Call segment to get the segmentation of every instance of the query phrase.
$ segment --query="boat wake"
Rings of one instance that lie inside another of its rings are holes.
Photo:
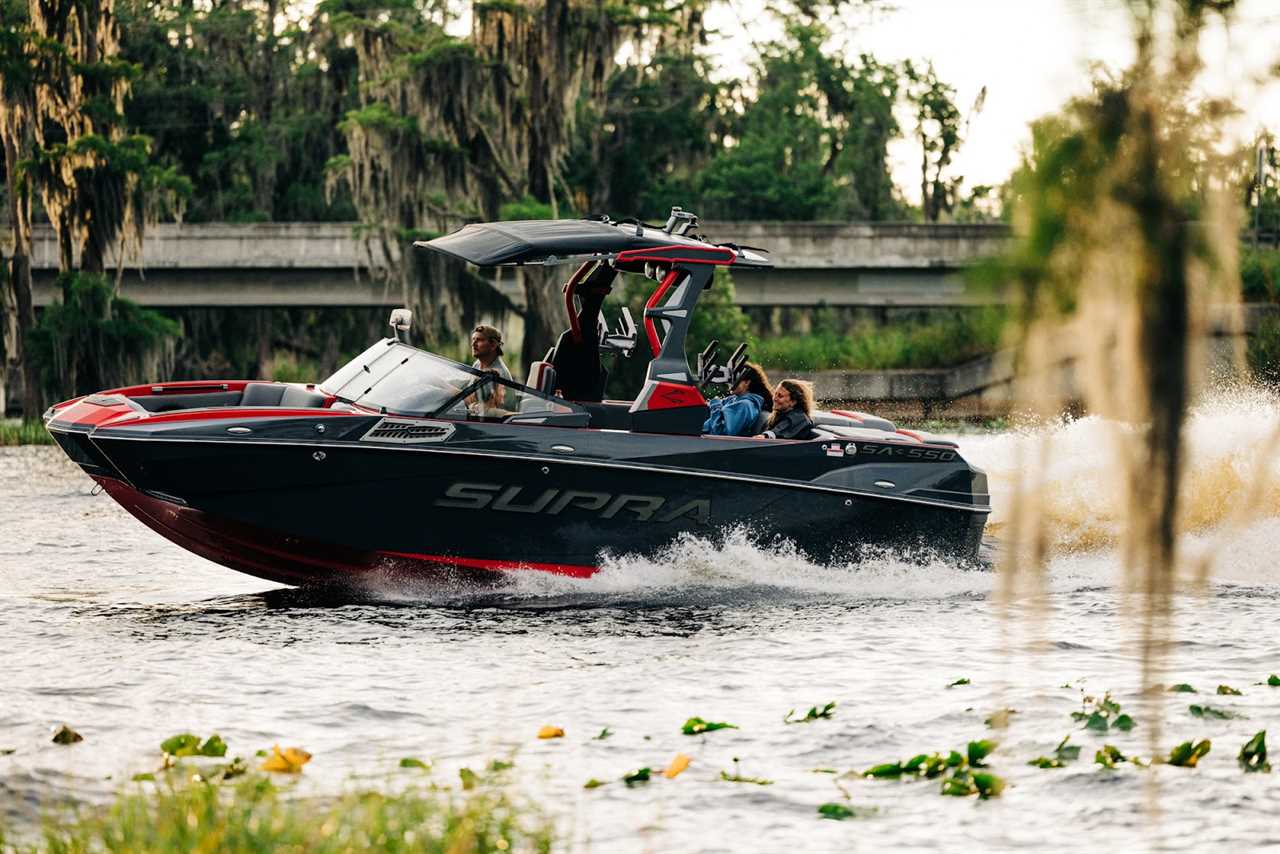
[[[534,572],[515,572],[498,584],[480,588],[461,581],[444,588],[434,582],[406,583],[402,577],[374,585],[378,596],[401,601],[542,607],[636,607],[794,599],[805,601],[935,600],[992,595],[999,586],[1000,533],[1008,518],[1007,496],[1015,489],[1017,466],[1047,448],[1041,479],[1051,542],[1051,556],[1046,579],[1049,593],[1123,585],[1124,577],[1119,547],[1124,516],[1122,488],[1111,454],[1115,425],[1093,416],[1007,432],[963,436],[965,456],[988,473],[994,508],[983,550],[988,570],[960,567],[946,557],[886,552],[851,563],[816,564],[790,544],[759,544],[746,529],[730,531],[715,541],[687,536],[654,557],[606,553],[599,573],[586,580]],[[1196,407],[1189,419],[1183,538],[1189,577],[1207,565],[1212,582],[1235,586],[1280,586],[1280,566],[1270,558],[1280,549],[1280,454],[1275,453],[1280,404],[1275,396],[1256,388],[1216,393]],[[1254,511],[1240,514],[1249,490],[1255,490]]]

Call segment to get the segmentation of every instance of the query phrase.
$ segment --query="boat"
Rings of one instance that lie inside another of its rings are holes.
[[[165,382],[107,390],[55,404],[45,414],[46,427],[60,446],[107,494],[145,525],[187,550],[235,570],[289,585],[357,584],[371,572],[424,576],[539,571],[583,578],[596,574],[606,554],[653,555],[690,536],[716,541],[737,530],[763,545],[789,543],[816,562],[851,561],[878,549],[919,550],[970,563],[976,559],[990,505],[985,474],[964,460],[956,444],[864,413],[842,410],[815,413],[816,438],[799,441],[702,435],[707,389],[730,382],[747,357],[741,345],[721,363],[718,342],[710,342],[691,369],[684,349],[694,311],[718,266],[744,275],[772,266],[766,250],[709,240],[697,233],[697,217],[676,208],[665,225],[604,219],[475,223],[417,246],[483,267],[535,265],[572,269],[562,287],[570,324],[545,358],[529,366],[525,384],[505,379],[411,345],[411,313],[393,310],[390,334],[318,384],[233,380]],[[645,275],[654,284],[638,327],[625,307],[612,325],[604,321],[604,302],[621,274]],[[649,359],[644,383],[629,401],[604,396],[609,360],[644,355]]]

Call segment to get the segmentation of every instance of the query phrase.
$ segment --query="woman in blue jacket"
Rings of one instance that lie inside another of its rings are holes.
[[[770,410],[772,402],[772,391],[766,374],[758,364],[748,363],[743,366],[728,396],[709,401],[710,414],[702,429],[703,434],[735,436],[751,436],[761,430],[762,414]]]

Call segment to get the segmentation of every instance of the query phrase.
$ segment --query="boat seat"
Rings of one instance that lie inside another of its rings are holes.
[[[327,400],[325,395],[302,386],[280,383],[255,382],[246,384],[240,405],[246,407],[272,407],[276,406],[294,408],[322,408]]]
[[[550,395],[555,395],[557,372],[548,359],[531,363],[525,385],[540,392]]]

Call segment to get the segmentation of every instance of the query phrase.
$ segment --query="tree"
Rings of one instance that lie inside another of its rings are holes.
[[[0,273],[0,303],[4,316],[0,339],[4,359],[0,363],[0,385],[10,364],[21,365],[23,384],[23,417],[25,421],[37,421],[43,409],[37,368],[31,357],[31,335],[36,325],[32,289],[31,260],[31,191],[26,177],[19,172],[20,160],[34,145],[37,52],[40,48],[28,26],[26,11],[20,0],[0,0],[0,14],[10,25],[0,29],[0,142],[3,146],[9,222],[13,243],[13,255]]]
[[[719,152],[698,181],[705,215],[732,219],[886,219],[900,212],[887,166],[887,145],[899,130],[892,111],[899,89],[898,71],[864,54],[853,64],[823,48],[830,32],[820,23],[788,23],[784,39],[764,45],[756,71],[756,98],[743,106],[741,116],[728,133],[735,143]]]
[[[408,272],[414,263],[405,257],[405,238],[448,230],[473,217],[495,218],[502,204],[527,198],[546,204],[555,217],[563,204],[563,160],[570,146],[577,99],[600,99],[624,34],[647,27],[649,5],[615,6],[599,0],[487,0],[472,5],[472,30],[467,38],[454,38],[444,30],[443,9],[402,0],[368,4],[349,0],[327,0],[319,7],[354,44],[358,58],[362,106],[348,113],[342,125],[351,154],[332,163],[336,175],[350,186],[368,235],[374,261],[387,268]],[[415,305],[431,329],[464,329],[474,318],[475,290],[484,285],[463,278],[452,266],[434,259],[424,262]],[[561,301],[542,271],[520,270],[525,320],[524,360],[540,356],[566,322]]]
[[[916,122],[915,131],[921,150],[921,209],[925,222],[937,222],[945,215],[949,217],[958,206],[972,209],[984,193],[978,193],[984,188],[976,188],[967,201],[960,194],[963,177],[947,178],[945,173],[963,143],[969,120],[981,110],[985,100],[986,88],[981,90],[970,112],[969,119],[965,119],[955,102],[956,89],[939,79],[931,63],[920,71],[909,61],[903,64],[903,73],[907,83],[906,98],[914,110]]]

